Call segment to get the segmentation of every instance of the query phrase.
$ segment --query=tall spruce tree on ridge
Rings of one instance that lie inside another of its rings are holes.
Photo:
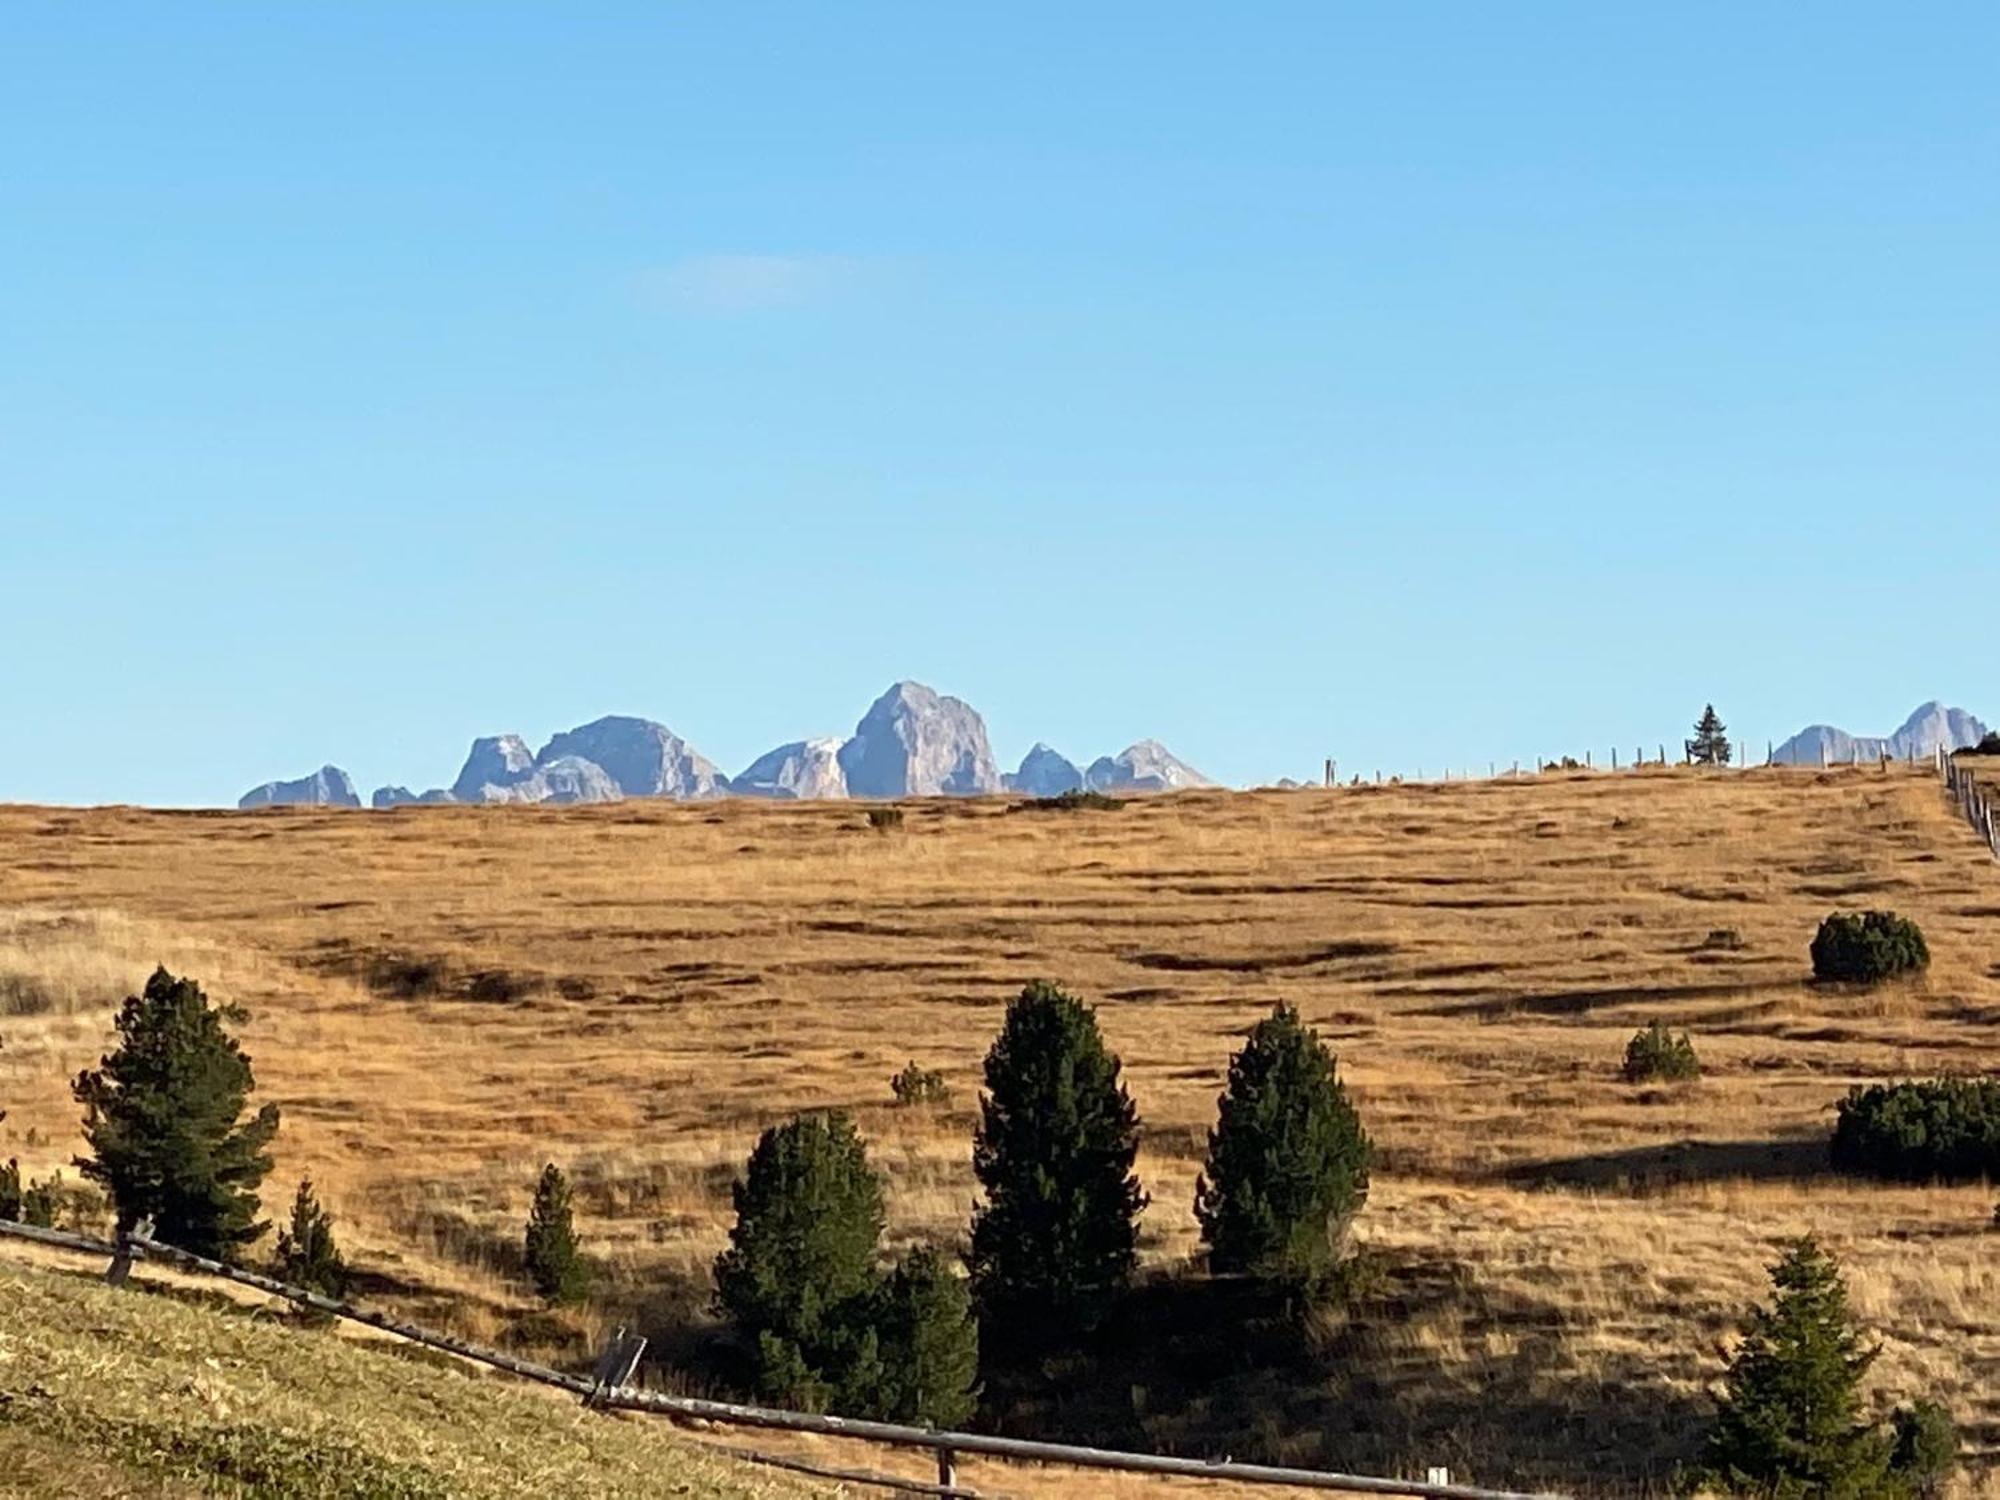
[[[241,1119],[254,1083],[251,1063],[224,1025],[246,1019],[241,1009],[214,1007],[194,980],[176,978],[159,967],[139,995],[127,998],[116,1022],[120,1046],[75,1080],[72,1093],[84,1109],[83,1132],[92,1154],[76,1161],[85,1176],[108,1189],[123,1231],[150,1217],[159,1239],[195,1253],[229,1261],[270,1227],[258,1218],[258,1187],[273,1165],[266,1149],[279,1127],[279,1108],[267,1103],[250,1120]]]
[[[1051,983],[1036,980],[1010,1004],[999,1036],[989,1052],[972,1164],[986,1199],[974,1214],[970,1263],[985,1341],[1035,1342],[1054,1333],[1094,1327],[1129,1281],[1135,1264],[1136,1221],[1146,1199],[1132,1170],[1139,1138],[1136,1109],[1119,1079],[1120,1061],[1105,1045],[1092,1010]]]
[[[1726,727],[1720,719],[1712,704],[1708,704],[1695,727],[1696,737],[1685,742],[1688,759],[1692,764],[1709,765],[1727,765],[1731,762],[1732,748],[1724,732]]]

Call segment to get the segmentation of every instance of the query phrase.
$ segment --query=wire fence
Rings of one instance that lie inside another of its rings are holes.
[[[976,1500],[980,1493],[956,1483],[956,1460],[965,1455],[1041,1465],[1216,1480],[1337,1493],[1415,1497],[1419,1500],[1561,1500],[1558,1496],[1489,1489],[1436,1479],[1420,1481],[1151,1454],[927,1428],[707,1400],[636,1389],[630,1383],[646,1341],[619,1329],[590,1376],[567,1373],[427,1329],[257,1273],[200,1256],[153,1239],[146,1225],[111,1241],[0,1219],[0,1235],[108,1258],[107,1282],[121,1286],[137,1262],[151,1260],[243,1285],[319,1313],[347,1320],[576,1396],[590,1408],[655,1414],[680,1420],[845,1438],[880,1445],[928,1450],[937,1459],[937,1483],[812,1465],[784,1456],[732,1450],[737,1457],[893,1490]]]

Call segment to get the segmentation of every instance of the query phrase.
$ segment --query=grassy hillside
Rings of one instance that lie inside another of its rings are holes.
[[[0,1495],[103,1500],[118,1496],[240,1495],[272,1500],[439,1500],[581,1494],[634,1497],[673,1494],[732,1500],[772,1500],[827,1491],[696,1451],[659,1422],[611,1420],[446,1362],[416,1360],[387,1343],[365,1346],[244,1310],[218,1297],[189,1300],[152,1291],[113,1291],[79,1276],[22,1264],[11,1251],[0,1267]]]
[[[1990,1190],[1889,1188],[1829,1177],[1821,1149],[1833,1103],[1852,1082],[1935,1069],[2000,1071],[2000,871],[1923,772],[1895,767],[1698,774],[1681,770],[1274,794],[1193,794],[1070,813],[1012,811],[1005,800],[911,804],[899,831],[872,831],[858,806],[744,803],[247,815],[0,808],[0,1147],[41,1172],[76,1149],[66,1080],[100,1051],[110,1004],[162,960],[246,1006],[260,1085],[286,1112],[272,1199],[310,1170],[370,1272],[369,1294],[476,1336],[576,1351],[610,1321],[640,1321],[670,1361],[689,1358],[704,1334],[708,1265],[728,1224],[728,1185],[761,1126],[807,1104],[850,1108],[891,1178],[891,1240],[959,1240],[973,1199],[967,1152],[981,1058],[1007,997],[1032,976],[1056,977],[1098,1003],[1144,1119],[1145,1259],[1169,1304],[1136,1333],[1180,1350],[1179,1371],[1111,1369],[1079,1409],[1118,1440],[1364,1469],[1446,1463],[1477,1478],[1589,1483],[1627,1494],[1684,1458],[1731,1340],[1780,1237],[1813,1229],[1846,1261],[1859,1309],[1883,1344],[1881,1393],[1935,1395],[1959,1413],[1978,1484],[2000,1493],[2000,1296]],[[1379,1273],[1362,1303],[1281,1373],[1216,1374],[1213,1311],[1171,1291],[1196,1250],[1191,1191],[1229,1053],[1245,1027],[1281,996],[1334,1039],[1384,1158],[1359,1234]],[[571,1168],[602,1295],[581,1321],[554,1323],[527,1305],[505,1272],[543,1160]],[[1923,980],[1860,995],[1810,986],[1806,944],[1826,912],[1874,905],[1917,917],[1935,956]],[[1653,1017],[1694,1030],[1707,1075],[1688,1087],[1632,1088],[1617,1077],[1625,1038]],[[956,1101],[940,1111],[892,1109],[887,1079],[911,1057],[944,1071]]]

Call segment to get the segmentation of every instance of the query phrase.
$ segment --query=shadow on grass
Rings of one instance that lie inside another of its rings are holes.
[[[1499,1178],[1515,1186],[1573,1188],[1640,1193],[1653,1192],[1687,1184],[1723,1180],[1766,1181],[1801,1181],[1832,1175],[1826,1137],[1818,1136],[1769,1140],[1684,1141],[1529,1162],[1506,1169]]]
[[[1411,1013],[1428,1017],[1494,1019],[1517,1015],[1579,1015],[1625,1006],[1683,1002],[1799,989],[1798,980],[1738,978],[1690,983],[1579,989],[1533,993],[1492,995],[1476,1001],[1420,1009]]]
[[[1561,1489],[1577,1495],[1666,1495],[1673,1471],[1695,1457],[1710,1408],[1693,1390],[1701,1374],[1693,1351],[1679,1358],[1669,1349],[1627,1354],[1591,1350],[1585,1371],[1566,1337],[1566,1313],[1534,1298],[1484,1288],[1456,1261],[1387,1262],[1344,1310],[1296,1319],[1246,1285],[1195,1277],[1151,1279],[1138,1287],[1086,1352],[985,1370],[984,1425],[1004,1433],[1167,1453],[1379,1475],[1420,1476],[1431,1465],[1448,1465],[1460,1481]]]

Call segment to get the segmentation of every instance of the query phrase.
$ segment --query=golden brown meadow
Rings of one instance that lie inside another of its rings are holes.
[[[1893,1188],[1830,1177],[1822,1163],[1832,1104],[1853,1083],[1894,1075],[2000,1069],[2000,867],[1949,809],[1927,769],[1699,773],[1683,769],[1282,793],[1195,793],[1067,814],[1016,810],[1008,799],[910,802],[899,830],[872,830],[859,805],[749,803],[240,814],[0,808],[0,1146],[35,1174],[65,1164],[78,1145],[67,1080],[101,1051],[112,1006],[157,961],[201,977],[216,997],[244,1004],[261,1092],[284,1109],[271,1202],[309,1171],[337,1212],[372,1296],[486,1338],[562,1341],[503,1275],[538,1167],[551,1158],[571,1168],[604,1295],[584,1327],[637,1316],[658,1330],[667,1355],[688,1347],[729,1214],[728,1185],[761,1127],[798,1109],[834,1104],[856,1114],[890,1183],[891,1241],[960,1240],[974,1198],[968,1159],[979,1063],[1007,998],[1031,977],[1053,977],[1095,1002],[1145,1120],[1143,1257],[1160,1279],[1188,1270],[1197,1252],[1191,1192],[1229,1052],[1274,999],[1290,1000],[1333,1041],[1381,1154],[1359,1238],[1377,1272],[1349,1315],[1326,1319],[1307,1367],[1223,1374],[1167,1368],[1120,1391],[1134,1435],[1163,1446],[1360,1469],[1450,1464],[1460,1475],[1638,1493],[1685,1459],[1719,1369],[1780,1237],[1818,1232],[1845,1262],[1859,1311],[1884,1348],[1874,1379],[1884,1398],[1929,1394],[1953,1407],[1967,1440],[1972,1493],[2000,1494],[2000,1261],[1990,1188]],[[1810,986],[1806,947],[1821,915],[1879,904],[1916,917],[1932,944],[1932,969],[1917,983],[1857,994]],[[1693,1030],[1707,1074],[1687,1087],[1634,1089],[1617,1076],[1625,1038],[1653,1017]],[[892,1108],[887,1080],[910,1059],[943,1070],[957,1099],[941,1111]],[[1064,1493],[1061,1482],[1013,1474],[990,1482],[1012,1493]]]

